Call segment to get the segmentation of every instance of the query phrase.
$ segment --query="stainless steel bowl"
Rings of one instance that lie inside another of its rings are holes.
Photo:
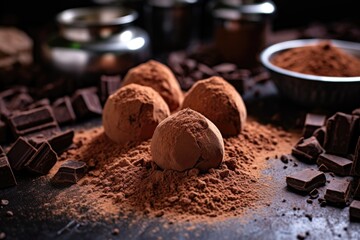
[[[295,40],[278,43],[268,47],[262,51],[260,58],[263,66],[269,70],[272,76],[272,79],[276,85],[280,93],[284,96],[301,105],[313,107],[317,107],[337,110],[340,109],[351,109],[360,106],[360,77],[335,77],[319,76],[300,73],[284,69],[272,64],[271,59],[276,55],[286,50],[310,45],[314,45],[325,40],[321,39],[309,39],[307,40]],[[333,45],[352,55],[360,58],[360,43],[356,43],[336,40],[330,40]]]
[[[138,15],[135,10],[113,6],[107,7],[92,7],[69,9],[58,14],[56,19],[59,26],[59,32],[49,38],[43,47],[43,56],[47,63],[56,71],[62,74],[74,77],[79,84],[94,84],[102,74],[120,74],[150,58],[150,40],[146,31],[134,25],[134,22]]]

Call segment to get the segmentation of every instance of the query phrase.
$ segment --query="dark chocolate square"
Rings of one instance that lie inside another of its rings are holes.
[[[308,113],[306,116],[303,132],[303,136],[304,138],[308,138],[312,136],[315,130],[325,125],[326,120],[326,116],[317,114]]]
[[[7,158],[5,154],[0,154],[0,189],[10,187],[17,185],[17,184],[16,180],[9,163]]]
[[[60,98],[55,101],[52,106],[55,117],[60,126],[68,123],[72,123],[76,121],[76,116],[74,110],[72,106],[70,97],[66,96],[61,98]]]
[[[352,164],[352,161],[346,158],[341,157],[329,154],[323,153],[318,158],[317,162],[318,166],[325,165],[328,170],[338,175],[342,176],[346,176],[350,175],[351,168]]]
[[[52,183],[57,186],[65,186],[77,183],[85,174],[87,169],[87,166],[85,162],[72,160],[69,160],[62,164],[58,171],[54,176],[52,179]]]
[[[352,144],[353,137],[356,131],[358,131],[358,125],[359,117],[357,116],[338,112],[327,120],[326,129],[326,133],[324,147],[327,153],[339,155],[345,155],[349,153],[352,153],[353,149]]]
[[[296,190],[303,192],[309,192],[316,188],[321,186],[325,184],[326,180],[325,174],[322,172],[312,169],[304,169],[304,170],[296,172],[286,177],[286,182],[288,186]]]
[[[326,201],[336,204],[345,204],[348,200],[351,186],[351,182],[346,180],[347,179],[333,179],[327,187],[326,192],[324,197]]]
[[[31,144],[29,144],[25,138],[19,137],[16,141],[11,147],[7,154],[8,159],[12,169],[18,171],[23,170],[24,166],[33,155],[35,154],[36,150]]]
[[[315,163],[319,155],[324,152],[324,150],[314,136],[311,137],[307,139],[301,138],[300,140],[292,150],[292,155],[293,155],[299,158],[299,160],[309,163]]]
[[[350,219],[352,220],[356,220],[356,221],[360,220],[360,201],[356,200],[354,200],[350,205],[349,211],[350,215]]]
[[[50,145],[46,142],[40,146],[36,152],[29,161],[25,164],[25,168],[29,171],[33,173],[44,175],[48,173],[52,167],[56,164],[57,160],[57,155],[52,149]]]
[[[354,176],[360,176],[360,138],[359,136],[357,143],[357,144],[354,155],[353,162],[351,170],[351,174]]]

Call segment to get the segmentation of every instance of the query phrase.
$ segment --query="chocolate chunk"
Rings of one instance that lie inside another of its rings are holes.
[[[303,136],[304,138],[308,138],[312,136],[315,130],[325,125],[326,117],[325,115],[321,115],[317,114],[308,113],[306,116],[303,132]]]
[[[17,185],[17,184],[16,180],[6,156],[3,152],[2,148],[0,146],[0,189],[9,187]]]
[[[0,143],[3,143],[7,141],[7,125],[5,124],[6,123],[0,120]]]
[[[29,161],[25,164],[25,168],[29,171],[33,173],[44,175],[48,173],[50,170],[55,164],[57,160],[57,156],[55,152],[54,152],[49,144],[45,142],[40,146],[36,152]]]
[[[319,155],[324,152],[324,150],[319,143],[315,137],[311,137],[307,139],[301,138],[300,140],[292,150],[292,155],[298,157],[300,161],[301,160],[308,163],[315,163]]]
[[[354,199],[360,200],[360,182],[358,181],[355,187],[354,193],[353,196]]]
[[[358,108],[352,111],[352,115],[356,115],[360,116],[360,108]]]
[[[59,155],[63,152],[73,143],[74,131],[72,130],[68,130],[64,132],[61,132],[52,137],[48,139],[48,141],[54,151]]]
[[[237,68],[236,64],[228,63],[223,63],[218,65],[217,65],[213,67],[213,70],[219,73],[220,74],[227,73],[231,73],[236,71],[237,69]]]
[[[313,136],[317,139],[321,146],[325,145],[324,144],[325,137],[326,133],[326,127],[324,126],[320,128],[319,128],[314,131]]]
[[[106,75],[102,76],[101,75],[100,90],[101,101],[104,103],[110,95],[114,93],[120,88],[121,80],[120,76],[104,76]]]
[[[70,97],[66,96],[61,98],[60,98],[55,101],[52,106],[55,118],[59,125],[63,125],[68,123],[72,123],[76,121],[76,117],[71,101]]]
[[[356,200],[354,200],[350,205],[349,211],[350,215],[350,219],[353,220],[358,220],[356,221],[360,220],[360,201]]]
[[[41,99],[33,103],[28,106],[27,105],[27,109],[41,108],[42,107],[49,106],[50,104],[50,100],[48,98],[45,98]]]
[[[8,152],[7,155],[10,164],[12,169],[18,171],[22,170],[24,166],[31,158],[35,153],[36,149],[25,140],[25,138],[19,137]]]
[[[289,176],[286,177],[286,181],[288,186],[296,190],[303,192],[309,192],[316,188],[325,184],[326,180],[325,174],[319,171],[312,169],[304,169],[304,170],[297,172],[294,173]]]
[[[52,183],[57,186],[65,186],[77,183],[85,174],[87,169],[86,163],[85,163],[81,161],[69,160],[62,164],[58,171],[54,176],[52,179]]]
[[[329,154],[323,153],[318,158],[317,162],[318,166],[325,165],[328,170],[338,175],[342,176],[346,176],[350,175],[350,171],[351,169],[352,163],[349,159]]]
[[[333,179],[327,187],[326,192],[324,197],[327,202],[329,202],[337,204],[344,204],[348,201],[350,190],[350,182],[345,179]]]
[[[47,141],[47,138],[43,135],[36,135],[36,136],[29,138],[28,139],[28,143],[32,145],[35,149],[38,149],[43,143]]]
[[[36,132],[44,130],[49,129],[59,130],[58,124],[55,120],[52,110],[49,106],[43,107],[17,113],[9,118],[9,123],[15,136],[22,136]]]
[[[327,120],[326,129],[326,133],[324,147],[327,153],[330,153],[340,155],[345,155],[353,151],[352,146],[352,141],[354,133],[357,129],[359,117],[358,116],[350,115],[343,113],[337,113],[331,117]]]
[[[351,170],[351,174],[354,176],[360,176],[360,136],[358,139],[356,148],[355,153],[353,160],[353,162]]]
[[[91,91],[85,90],[78,90],[74,95],[72,99],[72,104],[77,117],[80,119],[87,118],[87,117],[100,116],[102,113],[102,108],[98,97],[97,94]]]

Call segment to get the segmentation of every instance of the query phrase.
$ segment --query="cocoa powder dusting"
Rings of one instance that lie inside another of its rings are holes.
[[[357,58],[345,52],[333,45],[329,41],[325,41],[313,46],[299,47],[282,52],[272,58],[272,63],[282,68],[301,73],[323,76],[342,77],[351,77],[360,76],[360,59]]]
[[[208,173],[201,173],[196,169],[180,172],[169,170],[162,171],[151,161],[150,148],[150,140],[136,144],[120,146],[110,141],[103,132],[103,128],[96,128],[79,132],[75,136],[73,148],[64,153],[50,174],[51,177],[57,170],[64,160],[71,159],[86,161],[89,166],[90,171],[78,184],[66,189],[62,189],[56,199],[54,214],[65,214],[75,218],[85,218],[94,220],[105,216],[121,214],[125,216],[136,213],[137,216],[162,217],[178,220],[195,220],[207,221],[221,217],[230,217],[242,215],[249,209],[265,207],[271,199],[272,186],[270,177],[262,174],[267,165],[266,157],[272,156],[276,147],[278,152],[280,145],[287,149],[293,144],[281,138],[286,133],[269,125],[262,125],[250,119],[247,123],[241,135],[225,139],[225,158],[218,169],[210,169]]]

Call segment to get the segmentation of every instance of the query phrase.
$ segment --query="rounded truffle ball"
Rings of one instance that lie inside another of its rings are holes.
[[[135,84],[131,84],[122,88],[121,88],[116,92],[109,96],[104,107],[102,121],[103,119],[103,125],[106,135],[115,142],[120,144],[124,144],[128,142],[145,140],[151,138],[157,125],[164,119],[170,115],[169,109],[166,103],[156,91],[149,87],[142,86]]]
[[[185,97],[182,108],[190,108],[202,114],[214,123],[219,129],[223,136],[232,136],[240,134],[246,122],[247,111],[243,101],[240,95],[233,86],[220,77],[213,77],[199,81],[193,85]]]
[[[163,98],[168,105],[171,111],[175,110],[179,108],[182,102],[183,98],[183,94],[180,88],[179,84],[171,70],[165,65],[153,60],[149,61],[139,65],[129,70],[124,79],[123,86],[133,83],[150,87],[157,91]]]
[[[151,143],[151,152],[153,160],[157,165],[163,169],[170,169],[180,171],[182,171],[193,168],[197,168],[201,171],[206,171],[211,168],[215,168],[219,166],[223,159],[224,155],[224,143],[220,132],[216,126],[209,120],[201,114],[190,109],[184,109],[167,118],[159,124],[155,130]]]

